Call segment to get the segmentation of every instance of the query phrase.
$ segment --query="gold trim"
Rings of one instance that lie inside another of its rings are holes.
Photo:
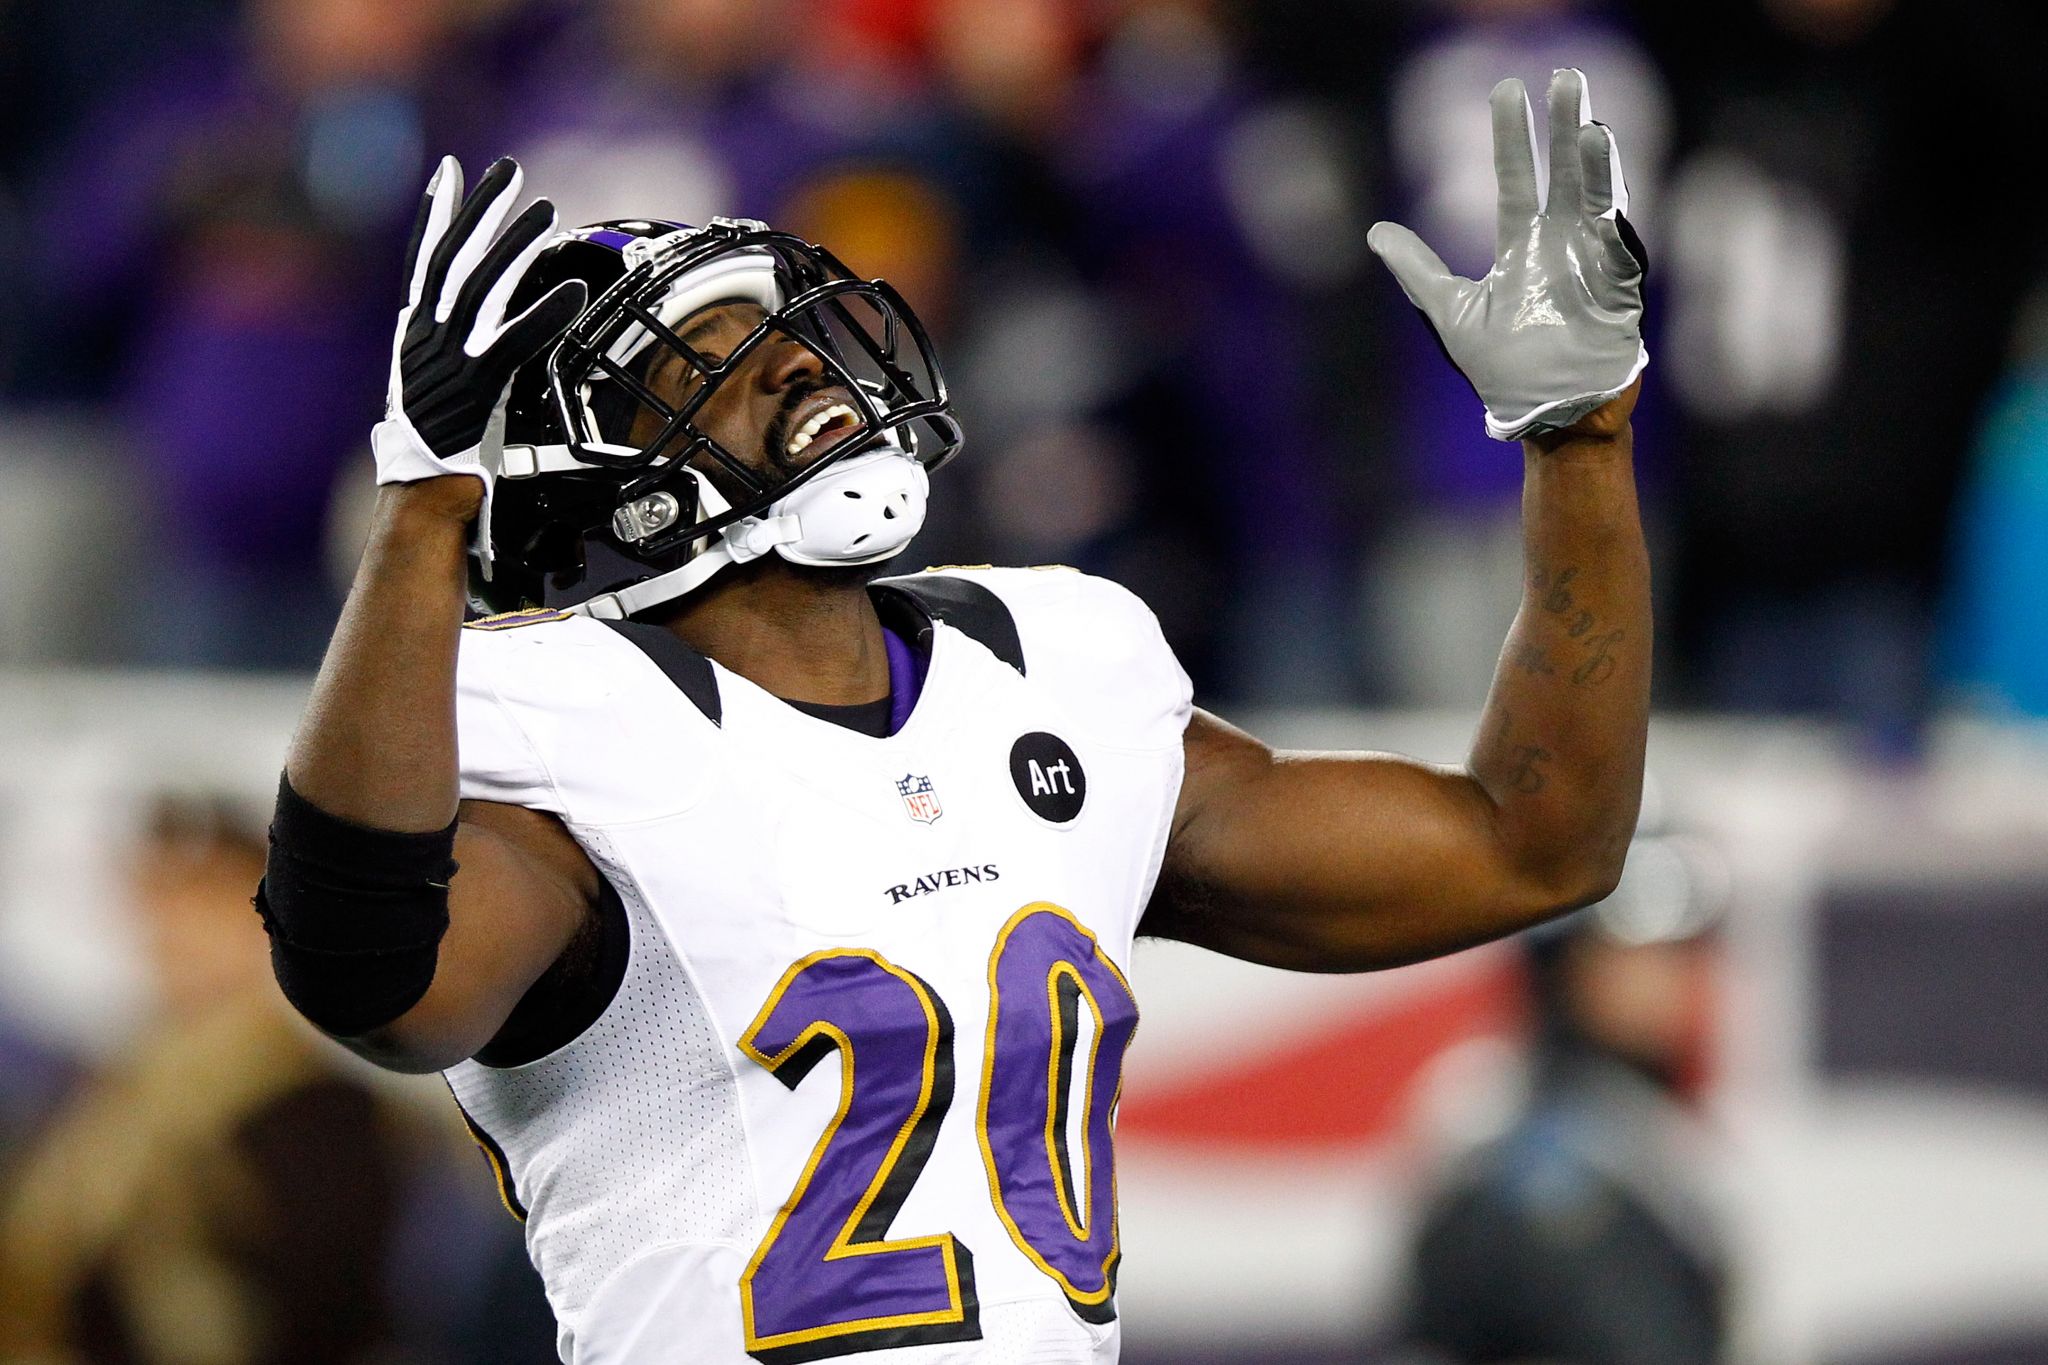
[[[1100,1004],[1074,964],[1063,960],[1054,964],[1047,976],[1047,991],[1052,1029],[1052,1042],[1048,1054],[1048,1094],[1045,1147],[1055,1193],[1068,1228],[1077,1241],[1086,1242],[1090,1234],[1087,1215],[1091,1201],[1083,1196],[1084,1185],[1092,1192],[1093,1165],[1090,1115],[1082,1119],[1080,1161],[1077,1167],[1071,1162],[1063,1177],[1057,1157],[1056,1137],[1063,1140],[1065,1134],[1055,1134],[1058,1113],[1059,1061],[1065,1048],[1057,991],[1061,976],[1071,979],[1096,1021],[1085,1068],[1069,1081],[1078,1080],[1083,1097],[1091,1101],[1101,1038],[1105,1021]],[[1069,1187],[1081,1208],[1069,1202]]]
[[[1093,947],[1095,958],[1107,968],[1122,987],[1136,1014],[1136,1000],[1123,973],[1102,949],[1096,936],[1069,911],[1049,902],[1034,902],[1019,909],[1001,929],[989,959],[989,1008],[981,1091],[977,1107],[976,1129],[993,1205],[1016,1247],[1044,1273],[1060,1285],[1064,1293],[1077,1304],[1102,1305],[1113,1296],[1114,1285],[1108,1270],[1120,1257],[1120,1229],[1113,1219],[1107,1252],[1101,1263],[1102,1287],[1092,1290],[1079,1290],[1029,1243],[1004,1203],[1001,1178],[988,1129],[988,1111],[992,1093],[1000,1002],[997,970],[1012,933],[1027,920],[1040,913],[1054,914],[1070,923]],[[1121,1099],[1121,1073],[1109,1104],[1113,1115]],[[1113,1151],[1110,1166],[1113,1211],[1117,1205]],[[1060,966],[1074,967],[1063,960],[1048,976],[1049,991]],[[1055,1099],[1048,1093],[1048,1133]],[[1099,1007],[1083,982],[1083,989],[1101,1019]],[[1092,1100],[1093,1054],[1091,1049],[1089,1094]],[[1084,1142],[1092,1112],[1083,1123]],[[1063,1192],[1060,1196],[1063,1213],[1067,1212]],[[1074,1219],[1068,1218],[1069,1231],[1074,1231]],[[1048,1139],[1048,1163],[1053,1160]],[[1076,1240],[1087,1241],[1085,1230]],[[1055,1007],[1054,1028],[1057,1033],[1057,1011]],[[1060,1188],[1055,1168],[1055,1189]],[[1099,1049],[1099,1027],[1095,1047]]]
[[[479,618],[463,624],[464,629],[483,631],[497,631],[553,622],[567,619],[574,614],[566,610],[538,608],[524,608]]]
[[[747,1351],[771,1350],[855,1333],[964,1322],[965,1314],[958,1264],[958,1240],[949,1232],[919,1238],[853,1243],[852,1235],[888,1182],[903,1151],[929,1109],[935,1085],[940,1029],[937,1009],[922,981],[868,949],[828,949],[810,954],[787,970],[737,1044],[743,1053],[772,1074],[821,1037],[829,1038],[841,1057],[841,1090],[836,1112],[813,1149],[800,1176],[739,1280]],[[866,1318],[761,1337],[755,1327],[753,1280],[795,1209],[804,1197],[817,1168],[849,1112],[855,1087],[856,1069],[852,1039],[829,1021],[815,1020],[772,1057],[759,1051],[757,1039],[797,980],[820,961],[851,957],[867,959],[911,988],[926,1016],[927,1030],[919,1097],[865,1192],[842,1225],[824,1259],[830,1262],[851,1257],[938,1247],[943,1255],[950,1303],[945,1310]]]

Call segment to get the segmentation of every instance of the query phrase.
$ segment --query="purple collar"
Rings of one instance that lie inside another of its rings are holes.
[[[929,666],[929,656],[916,651],[908,641],[894,630],[885,625],[883,630],[890,675],[890,707],[889,732],[892,736],[906,724],[920,696]]]

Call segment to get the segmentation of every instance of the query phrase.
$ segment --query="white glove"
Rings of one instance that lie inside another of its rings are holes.
[[[1641,332],[1646,253],[1626,218],[1627,192],[1611,130],[1591,120],[1586,78],[1574,68],[1555,72],[1549,91],[1550,174],[1547,198],[1538,198],[1534,120],[1522,82],[1509,78],[1494,88],[1491,99],[1498,198],[1497,250],[1494,268],[1478,282],[1454,276],[1435,253],[1410,230],[1385,221],[1373,226],[1367,241],[1434,329],[1451,359],[1485,404],[1487,434],[1507,442],[1540,432],[1563,429],[1628,389],[1648,363]]]
[[[584,309],[588,292],[583,281],[564,281],[509,322],[504,317],[509,301],[531,263],[554,235],[555,211],[546,199],[537,199],[493,242],[497,229],[520,192],[523,174],[512,158],[499,159],[465,199],[461,168],[453,157],[445,157],[429,182],[406,256],[407,296],[397,323],[388,387],[386,417],[371,432],[379,484],[402,483],[454,474],[475,474],[489,490],[490,473],[479,456],[486,431],[502,404],[514,371],[552,343]]]

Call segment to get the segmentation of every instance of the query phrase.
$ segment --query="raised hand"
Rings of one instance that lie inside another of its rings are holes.
[[[1591,120],[1586,77],[1574,68],[1555,72],[1548,94],[1550,173],[1546,195],[1537,177],[1534,118],[1522,81],[1509,78],[1494,88],[1491,99],[1498,202],[1496,261],[1480,281],[1455,276],[1412,230],[1385,221],[1374,226],[1367,240],[1435,330],[1450,357],[1481,397],[1488,434],[1509,441],[1565,429],[1630,388],[1648,363],[1641,330],[1646,253],[1625,215],[1629,200],[1614,138],[1607,126]]]
[[[459,163],[447,156],[430,180],[416,220],[406,258],[407,290],[396,328],[385,419],[372,430],[379,484],[402,483],[456,474],[472,474],[489,486],[490,473],[479,452],[515,370],[555,341],[587,304],[587,286],[579,280],[561,283],[511,320],[504,314],[525,272],[554,234],[556,213],[547,199],[535,199],[500,235],[498,229],[520,193],[523,173],[510,157],[496,161],[466,198]]]

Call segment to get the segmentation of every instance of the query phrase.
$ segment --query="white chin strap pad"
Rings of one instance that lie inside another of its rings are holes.
[[[897,554],[919,531],[927,514],[928,474],[916,459],[892,439],[830,468],[769,508],[768,516],[735,522],[683,566],[579,605],[573,610],[602,619],[623,619],[694,590],[728,564],[742,564],[774,552],[790,562],[816,567],[851,566],[877,562]],[[699,471],[691,470],[700,490],[700,513],[706,518],[722,513],[729,506]]]
[[[832,466],[772,506],[765,517],[743,520],[723,533],[735,563],[744,563],[772,551],[792,563],[819,567],[870,564],[890,557],[902,550],[923,526],[928,504],[928,476],[921,463],[892,441]]]

